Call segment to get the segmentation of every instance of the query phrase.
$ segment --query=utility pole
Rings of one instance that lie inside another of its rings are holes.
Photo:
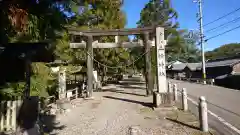
[[[203,81],[205,85],[206,83],[206,75],[205,60],[205,56],[204,41],[204,33],[203,24],[203,20],[202,5],[202,0],[198,0],[193,2],[197,2],[199,7],[199,11],[197,15],[199,24],[200,26],[200,43],[201,47],[202,61],[202,69]]]

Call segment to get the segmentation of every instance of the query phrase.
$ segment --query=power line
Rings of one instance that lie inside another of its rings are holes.
[[[205,42],[212,39],[220,36],[235,30],[240,28],[240,25],[232,29],[226,31],[217,35],[211,37],[205,40]]]
[[[218,21],[236,12],[240,10],[240,8],[236,9],[235,10],[228,13],[210,22],[204,25],[205,26],[209,25],[216,22],[217,21]]]
[[[209,32],[212,31],[221,27],[227,26],[228,24],[236,22],[240,20],[240,17],[236,17],[238,18],[233,19],[235,20],[229,21],[218,26],[208,30],[205,32]]]

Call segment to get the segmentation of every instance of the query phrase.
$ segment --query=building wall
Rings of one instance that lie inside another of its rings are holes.
[[[184,68],[183,72],[185,73],[185,77],[188,78],[192,78],[192,76],[193,72],[187,67],[185,68]]]
[[[239,73],[240,73],[240,63],[237,64],[233,66],[233,71]]]
[[[217,85],[228,88],[235,89],[236,89],[240,90],[240,84],[239,86],[240,79],[240,75],[233,75],[228,77],[227,77],[223,79],[219,79],[215,80],[216,85]]]
[[[233,70],[233,68],[229,66],[223,66],[219,67],[214,67],[206,68],[207,78],[215,78],[219,76],[227,74],[231,74],[231,73]]]

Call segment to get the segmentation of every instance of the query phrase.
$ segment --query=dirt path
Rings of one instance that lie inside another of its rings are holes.
[[[73,103],[77,106],[66,114],[59,117],[59,125],[65,126],[63,127],[65,128],[54,131],[55,134],[64,135],[129,135],[129,127],[136,127],[138,131],[138,135],[188,135],[193,133],[198,132],[196,129],[181,125],[166,119],[169,115],[175,113],[171,111],[153,111],[149,106],[152,101],[152,97],[144,97],[145,92],[144,85],[128,85],[110,86],[106,88],[104,92],[94,92],[94,100],[77,100]]]

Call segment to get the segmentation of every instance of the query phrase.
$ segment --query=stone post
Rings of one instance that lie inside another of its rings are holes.
[[[161,104],[165,104],[167,96],[167,84],[166,75],[165,52],[165,47],[166,43],[164,39],[164,28],[158,27],[156,28],[155,43],[155,50],[157,59],[156,60],[157,66],[156,64],[157,70],[157,92],[155,92],[153,97],[157,99],[154,99],[155,103]],[[157,101],[158,100],[160,101]],[[156,105],[157,107],[157,104]]]
[[[206,132],[208,132],[208,112],[207,105],[205,97],[201,96],[199,99],[199,115],[200,127],[201,131]]]
[[[211,79],[211,85],[214,85],[215,80],[213,79]]]
[[[75,96],[76,100],[78,97],[78,92],[79,88],[77,87],[76,86]]]
[[[174,104],[173,103],[173,88],[171,82],[168,82],[168,93],[167,93],[168,95],[168,99],[167,99],[170,105]]]
[[[177,84],[174,84],[173,90],[174,94],[174,100],[177,101],[178,101],[178,93]]]
[[[172,86],[171,82],[168,82],[168,93],[172,93],[173,89],[172,91]]]
[[[93,48],[92,46],[93,38],[92,36],[88,36],[87,45],[87,53],[86,51],[87,55],[87,97],[90,98],[92,97],[93,89]]]
[[[182,106],[184,111],[187,111],[188,109],[187,95],[187,91],[186,88],[183,88],[182,91]]]
[[[60,70],[58,74],[58,83],[59,87],[58,85],[59,91],[58,89],[59,95],[59,99],[63,99],[66,98],[66,68],[64,68]]]

